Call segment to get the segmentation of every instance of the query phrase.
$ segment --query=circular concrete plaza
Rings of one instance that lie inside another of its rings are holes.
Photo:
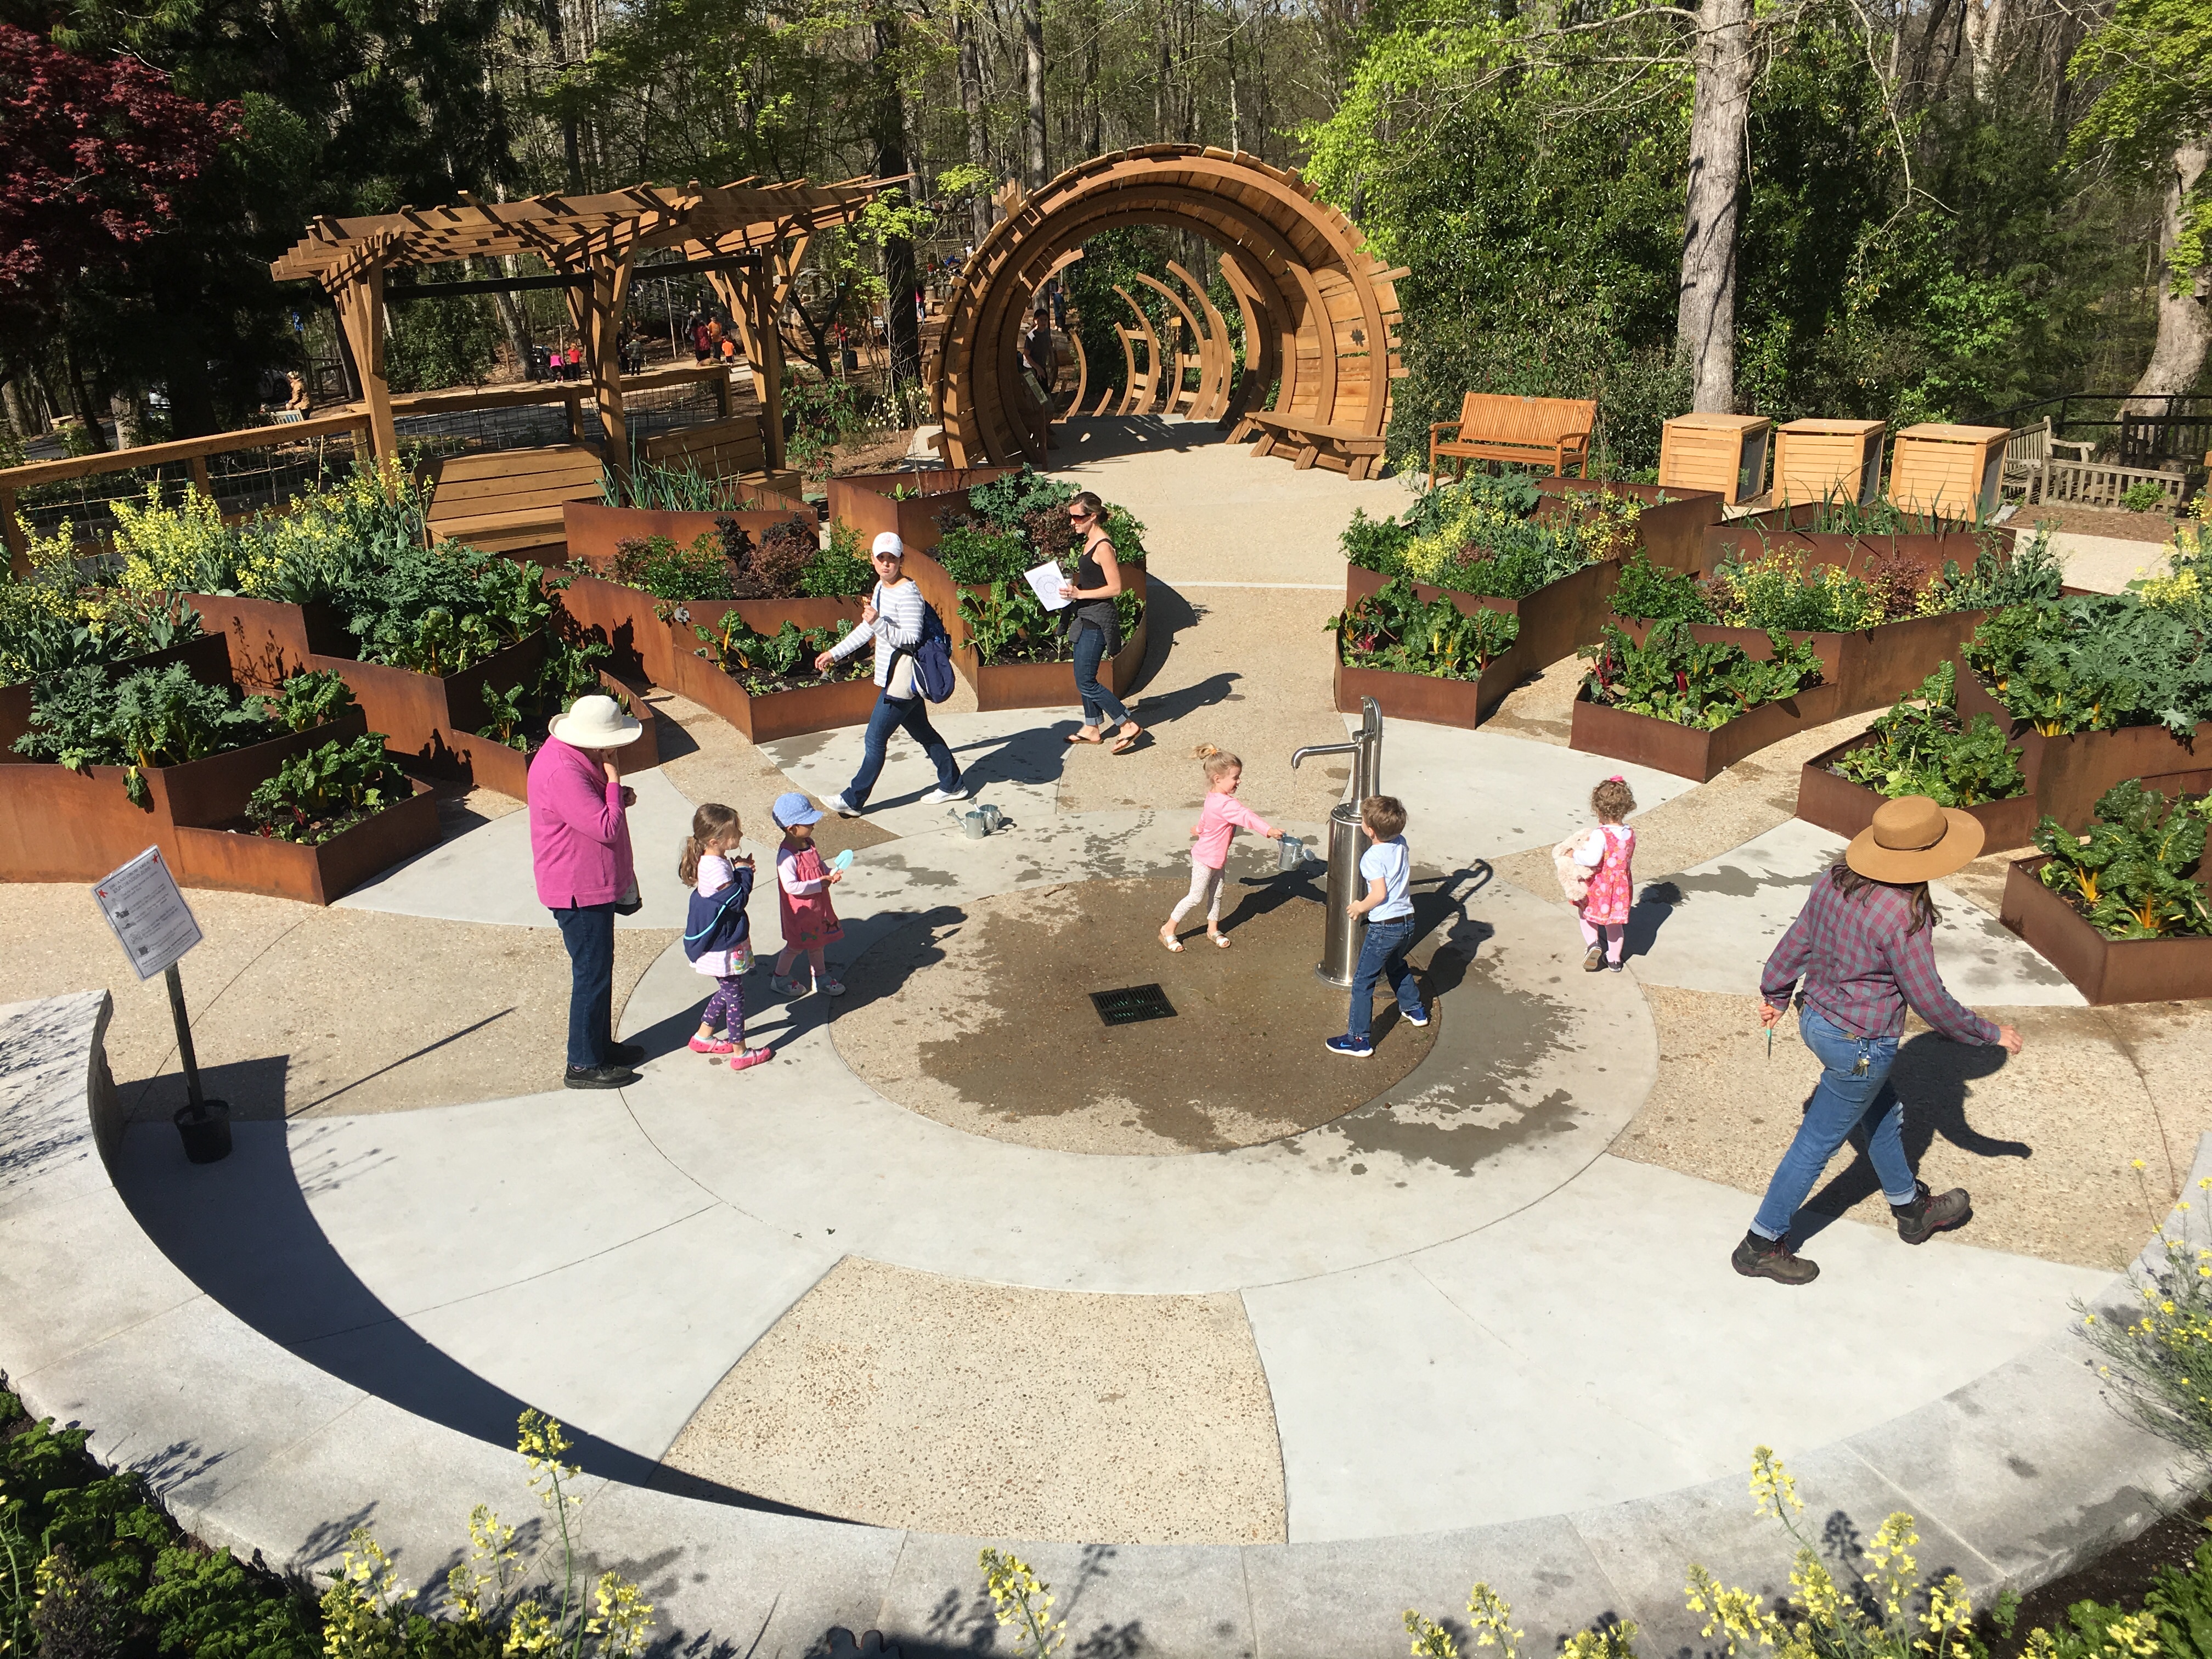
[[[1243,754],[1245,802],[1310,838],[1347,785],[1340,765],[1287,766],[1294,747],[1342,740],[1323,622],[1343,601],[1336,533],[1355,507],[1396,511],[1400,489],[1255,461],[1169,422],[1070,429],[1065,475],[1130,507],[1150,528],[1153,653],[1136,709],[1156,741],[1124,757],[1065,744],[1073,710],[976,713],[965,690],[935,718],[1006,828],[975,842],[921,799],[929,769],[902,737],[865,818],[823,823],[823,845],[856,854],[837,893],[847,996],[784,999],[747,980],[749,1033],[776,1058],[738,1074],[685,1048],[709,985],[683,957],[675,853],[696,802],[736,805],[757,854],[775,793],[842,789],[860,755],[853,729],[750,746],[709,714],[655,692],[672,732],[631,817],[646,904],[617,936],[618,1026],[650,1054],[635,1087],[599,1094],[558,1089],[567,963],[531,892],[526,815],[487,795],[450,803],[444,844],[328,910],[195,893],[210,943],[185,963],[202,1062],[240,1119],[228,1162],[190,1169],[165,1118],[179,1091],[157,990],[118,984],[110,1059],[126,1109],[115,1179],[137,1224],[209,1298],[320,1370],[433,1421],[501,1445],[526,1402],[571,1425],[591,1474],[708,1500],[932,1534],[1115,1545],[1381,1540],[1589,1510],[1729,1476],[1760,1443],[1807,1455],[1933,1402],[2053,1338],[2135,1252],[2179,1188],[2211,1109],[2191,1073],[2208,1032],[2197,1005],[2094,1010],[1995,921],[1996,859],[1941,884],[1937,957],[1960,998],[2023,1029],[2018,1060],[1909,1035],[1896,1075],[1924,1178],[1974,1190],[1972,1224],[1917,1250],[1898,1241],[1864,1162],[1839,1158],[1814,1196],[1805,1248],[1825,1271],[1802,1292],[1737,1278],[1727,1262],[1808,1093],[1814,1067],[1787,1027],[1769,1050],[1753,1018],[1759,964],[1839,843],[1790,816],[1797,766],[1872,717],[1805,734],[1701,786],[1565,747],[1572,665],[1521,689],[1480,732],[1388,723],[1383,778],[1409,807],[1425,1030],[1380,1004],[1372,1060],[1328,1054],[1346,1000],[1314,977],[1323,921],[1314,872],[1279,873],[1273,846],[1240,836],[1227,868],[1222,951],[1188,917],[1180,954],[1154,936],[1187,880],[1203,740]],[[1547,849],[1589,818],[1590,787],[1618,771],[1638,794],[1638,892],[1626,972],[1589,974]],[[111,983],[97,917],[78,889],[9,889],[7,1000]],[[1090,994],[1151,984],[1174,1017],[1109,1029]],[[777,944],[774,902],[755,898],[756,942]]]

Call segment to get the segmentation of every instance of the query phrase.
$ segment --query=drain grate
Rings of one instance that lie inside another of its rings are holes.
[[[1158,983],[1089,994],[1103,1024],[1109,1026],[1120,1026],[1153,1019],[1174,1018],[1177,1013]]]

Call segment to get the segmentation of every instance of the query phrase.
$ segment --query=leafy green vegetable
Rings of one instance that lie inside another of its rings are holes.
[[[379,571],[349,571],[338,592],[362,659],[439,676],[455,674],[543,629],[550,620],[553,601],[542,589],[543,568],[534,564],[520,564],[448,541],[430,548],[412,547],[395,551]]]
[[[995,530],[984,526],[969,524],[946,529],[933,553],[957,584],[975,585],[1020,580],[1023,572],[1038,563],[1026,539],[1017,532]]]
[[[818,548],[800,568],[797,584],[798,594],[805,597],[852,597],[869,593],[874,580],[872,565],[860,550],[857,534],[849,526],[839,520],[831,525],[829,545]]]
[[[665,535],[620,540],[606,572],[608,580],[669,600],[722,600],[739,597],[735,586],[740,562],[726,550],[727,537],[710,532],[702,533],[687,548],[680,549]],[[727,521],[750,552],[752,541],[732,519]]]
[[[1527,474],[1510,471],[1495,475],[1479,473],[1432,488],[1419,496],[1401,522],[1370,520],[1358,509],[1340,540],[1348,561],[1387,575],[1410,574],[1419,581],[1474,596],[1517,599],[1636,545],[1635,526],[1643,508],[1640,501],[1607,491],[1575,492],[1557,498],[1538,516],[1547,499]]]
[[[2073,596],[2045,605],[2010,607],[1985,621],[1963,650],[1964,661],[1983,677],[2010,714],[2031,720],[2045,735],[2157,724],[2184,738],[2212,715],[2212,659],[2202,614],[2191,609],[2163,607],[2132,594]]]
[[[2212,795],[2179,798],[2169,805],[2166,796],[2132,780],[2117,785],[2099,799],[2087,835],[2076,837],[2055,819],[2045,816],[2034,833],[2034,845],[2050,858],[2039,874],[2045,885],[2067,900],[2109,939],[2212,935],[2212,909],[2197,878],[2212,812]]]
[[[1652,563],[1639,546],[1622,559],[1619,580],[1611,604],[1613,613],[1620,617],[1643,621],[1675,621],[1710,623],[1717,620],[1711,602],[1698,583],[1690,574]]]
[[[340,674],[335,672],[299,670],[286,678],[266,703],[269,716],[293,732],[303,732],[337,718],[356,703],[353,694]]]
[[[384,748],[384,734],[370,732],[343,744],[333,739],[286,761],[272,776],[258,785],[248,800],[246,815],[263,836],[305,845],[319,845],[392,804],[411,798],[412,784]]]
[[[2018,756],[1996,721],[1984,713],[1962,724],[1955,710],[1937,701],[1924,703],[1902,700],[1872,726],[1863,741],[1838,758],[1833,769],[1838,775],[1871,787],[1888,798],[1924,794],[1943,806],[1962,808],[2024,795],[2027,787]]]
[[[1074,487],[1024,465],[1000,478],[970,487],[968,492],[969,510],[989,527],[1001,532],[1018,532],[1034,514],[1045,507],[1063,511],[1076,492]]]
[[[1425,603],[1419,599],[1412,578],[1401,574],[1329,622],[1335,633],[1340,659],[1346,665],[1473,681],[1516,640],[1521,623],[1518,616],[1483,607],[1464,615],[1449,597]]]
[[[1579,652],[1592,665],[1584,679],[1584,695],[1595,703],[1708,731],[1758,707],[1785,699],[1821,680],[1820,659],[1808,643],[1794,642],[1780,633],[1769,633],[1773,659],[1757,660],[1735,644],[1696,642],[1685,623],[1667,621],[1653,626],[1641,647],[1620,628],[1607,626],[1601,642]]]
[[[787,619],[774,635],[764,635],[750,629],[736,609],[727,611],[719,629],[698,626],[695,630],[703,643],[697,653],[738,680],[749,696],[765,696],[811,685],[872,676],[872,653],[864,650],[817,675],[811,665],[817,656],[835,646],[847,630],[833,626],[803,630]]]
[[[1984,538],[1972,565],[1963,569],[1954,561],[1948,562],[1935,586],[1941,611],[1993,610],[2015,605],[2048,604],[2059,599],[2063,574],[2063,562],[2054,549],[2049,526],[2039,526],[2024,546],[2017,543],[2008,556],[1992,538]]]
[[[141,769],[176,765],[281,736],[286,728],[266,714],[260,699],[242,700],[228,687],[203,684],[183,663],[141,670],[112,684],[100,666],[76,667],[37,683],[30,726],[14,748],[35,761],[56,762],[76,772],[98,764],[125,767],[125,790],[132,802],[143,805],[150,799]]]

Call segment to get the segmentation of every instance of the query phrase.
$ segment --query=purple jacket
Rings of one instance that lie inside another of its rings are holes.
[[[538,897],[550,908],[564,908],[611,902],[620,898],[635,880],[633,857],[619,781],[607,780],[602,769],[585,752],[550,737],[530,765],[527,787],[534,872]]]

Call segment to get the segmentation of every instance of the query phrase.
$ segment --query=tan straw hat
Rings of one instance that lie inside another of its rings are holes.
[[[1981,852],[1986,834],[1983,824],[1966,811],[1942,807],[1929,797],[1914,795],[1887,801],[1875,811],[1871,825],[1851,841],[1844,854],[1848,866],[1861,875],[1882,883],[1909,884],[1941,878],[1963,867]]]
[[[621,709],[611,696],[595,695],[579,697],[566,714],[550,723],[550,735],[558,741],[582,750],[603,750],[623,746],[635,740],[642,733],[641,723]]]

